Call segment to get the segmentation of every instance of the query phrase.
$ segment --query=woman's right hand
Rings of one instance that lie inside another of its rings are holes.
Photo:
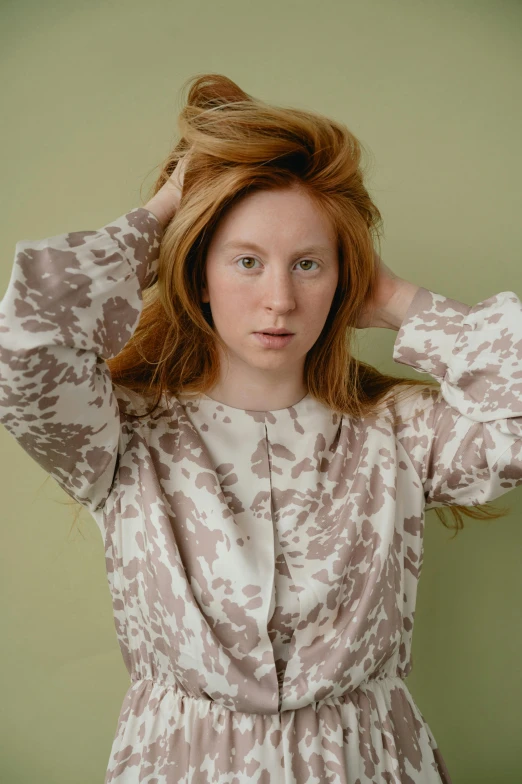
[[[143,206],[157,217],[163,228],[165,228],[171,220],[178,209],[181,199],[185,172],[190,152],[187,152],[178,162],[174,170],[168,179],[153,197]]]
[[[166,185],[170,182],[179,193],[179,197],[181,198],[182,191],[185,171],[186,170],[187,162],[190,152],[186,152],[182,158],[180,158],[174,170],[165,184]]]

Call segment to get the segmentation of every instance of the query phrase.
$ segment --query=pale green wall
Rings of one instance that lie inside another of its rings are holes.
[[[522,297],[521,231],[522,117],[520,93],[522,66],[522,5],[518,2],[465,0],[350,2],[202,0],[128,0],[120,2],[4,2],[0,4],[2,154],[0,290],[8,284],[16,241],[100,226],[141,203],[175,136],[180,86],[190,76],[210,71],[225,73],[250,93],[265,100],[320,111],[346,123],[371,151],[373,164],[369,187],[385,219],[384,260],[401,276],[471,305],[499,291],[513,290]],[[87,512],[82,515],[84,537],[69,537],[71,514],[59,487],[35,464],[0,427],[2,516],[1,781],[11,784],[83,784],[102,783],[121,703],[129,682],[115,637],[101,536]],[[504,784],[522,781],[520,738],[522,727],[521,608],[522,486],[496,502],[512,509],[510,517],[488,524],[466,519],[466,527],[453,542],[433,512],[429,512],[413,649],[415,668],[407,684],[440,746],[456,784]],[[375,329],[362,332],[360,355],[385,372],[420,377],[392,361],[393,332]]]

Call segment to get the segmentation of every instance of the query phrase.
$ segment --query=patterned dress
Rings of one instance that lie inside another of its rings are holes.
[[[142,309],[142,291],[155,280],[162,226],[148,209],[138,206],[102,228],[18,242],[10,282],[0,305],[0,421],[22,448],[70,495],[90,511],[102,535],[117,638],[131,680],[118,717],[105,784],[431,784],[451,781],[441,751],[407,687],[418,582],[423,564],[424,511],[437,506],[483,504],[522,484],[522,302],[512,290],[495,294],[472,307],[422,287],[416,293],[394,342],[393,360],[436,378],[441,388],[420,384],[414,397],[386,405],[380,413],[358,419],[335,413],[308,395],[291,407],[269,411],[244,410],[219,403],[207,395],[164,395],[159,408],[146,419],[134,418],[146,410],[143,397],[113,383],[105,359],[119,354],[136,329]]]

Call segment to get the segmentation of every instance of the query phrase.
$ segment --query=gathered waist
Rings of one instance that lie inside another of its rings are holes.
[[[201,707],[223,709],[237,713],[273,716],[279,713],[292,712],[308,707],[317,710],[323,705],[340,706],[347,703],[353,703],[362,692],[388,689],[397,686],[402,689],[408,691],[404,678],[387,674],[380,674],[376,676],[367,678],[341,695],[329,696],[319,700],[312,700],[307,703],[300,703],[294,707],[272,712],[263,712],[238,710],[212,698],[205,694],[200,695],[190,694],[170,675],[159,675],[152,677],[132,672],[130,689],[145,688],[156,689],[156,687],[164,689],[185,700],[189,700]]]

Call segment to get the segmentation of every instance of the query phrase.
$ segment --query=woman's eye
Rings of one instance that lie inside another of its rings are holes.
[[[299,262],[297,263],[302,264],[316,264],[316,266],[318,266],[316,261],[310,260],[306,260],[306,259]],[[307,268],[307,270],[309,269],[311,268]]]
[[[251,257],[243,257],[237,261],[240,262],[241,262],[246,259],[250,261],[255,261],[253,262],[257,261]],[[249,267],[243,267],[246,269],[250,269],[254,268],[251,266],[247,266]]]
[[[242,262],[245,260],[256,263],[254,262],[258,261],[252,257],[241,257],[238,261],[238,262]],[[318,263],[312,260],[308,260],[304,259],[306,260],[302,260],[297,264],[317,264]],[[255,267],[251,266],[243,266],[244,269],[252,269]],[[301,268],[305,270],[303,271],[307,271],[311,268],[309,267],[307,268]]]

